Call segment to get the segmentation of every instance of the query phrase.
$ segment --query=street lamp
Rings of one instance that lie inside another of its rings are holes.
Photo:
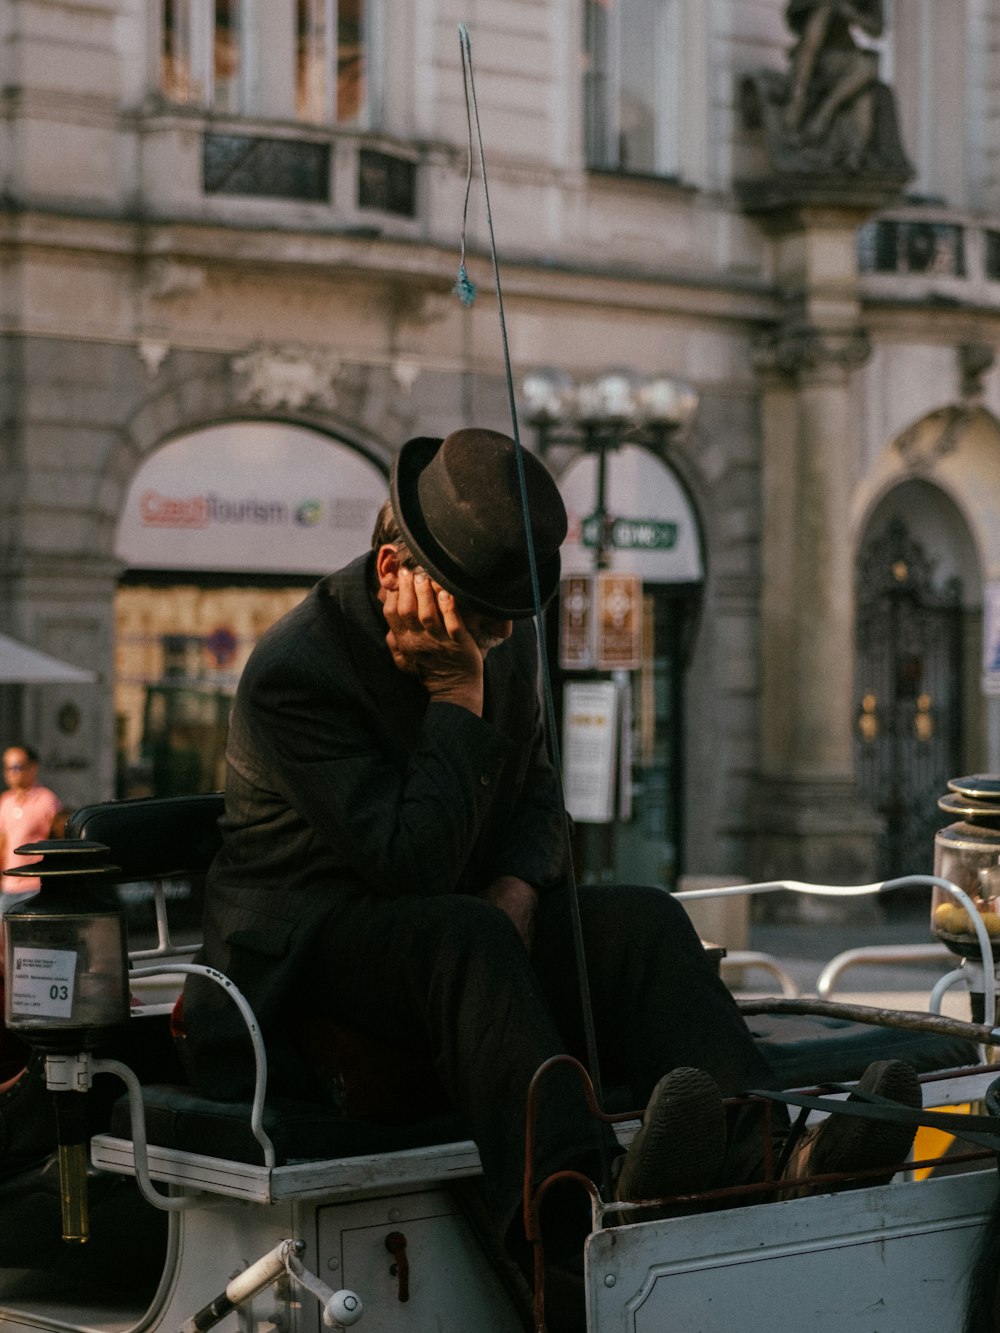
[[[631,672],[641,664],[642,586],[639,576],[610,570],[612,552],[618,544],[651,551],[673,543],[677,524],[659,521],[655,516],[641,522],[617,521],[608,512],[608,454],[634,442],[662,454],[669,439],[690,425],[698,406],[698,393],[688,384],[669,376],[643,376],[629,370],[611,369],[589,379],[575,381],[563,370],[542,368],[524,375],[521,386],[521,413],[534,430],[539,454],[545,456],[553,446],[566,445],[594,455],[596,467],[594,508],[581,522],[581,543],[594,551],[595,575],[574,575],[563,581],[560,606],[560,664],[567,672],[585,672],[591,678],[566,682],[564,698],[564,774],[568,806],[580,831],[580,853],[602,881],[612,876],[615,859],[615,808],[627,820],[631,806],[631,774],[622,774],[621,726],[631,727]]]
[[[611,544],[611,527],[606,503],[607,453],[632,440],[661,449],[672,434],[690,425],[700,401],[695,388],[670,376],[645,377],[629,370],[609,370],[591,379],[575,381],[563,370],[545,368],[533,370],[524,377],[521,388],[524,415],[535,431],[539,452],[544,456],[552,445],[572,443],[597,456],[597,490],[594,513],[596,569],[607,569]]]

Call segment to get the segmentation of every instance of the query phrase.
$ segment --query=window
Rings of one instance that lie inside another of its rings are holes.
[[[681,0],[584,0],[584,81],[585,143],[588,166],[627,173],[675,176],[680,172],[680,80],[682,39]]]
[[[215,0],[213,20],[213,105],[218,109],[233,112],[241,111],[239,91],[240,87],[241,33],[241,0]]]
[[[968,6],[968,17],[957,23],[954,11],[933,0],[909,0],[895,5],[896,20],[890,32],[892,65],[881,64],[881,79],[893,85],[903,144],[917,171],[909,187],[910,195],[933,202],[948,202],[955,207],[976,207],[975,190],[989,176],[994,132],[990,104],[995,55],[988,38],[993,17],[987,6]]]
[[[859,266],[862,272],[906,274],[931,274],[939,276],[963,278],[967,276],[965,229],[957,224],[926,219],[888,219],[882,218],[864,224],[858,231]]]
[[[413,218],[416,213],[416,164],[410,160],[374,150],[362,149],[359,155],[358,204],[362,209],[373,209]]]
[[[296,114],[299,120],[319,122],[333,120],[340,124],[357,124],[362,120],[367,101],[367,68],[364,0],[296,0]]]
[[[231,114],[247,114],[312,123],[363,126],[368,121],[370,0],[162,0],[161,89],[168,100]]]
[[[221,111],[236,112],[242,110],[240,93],[241,57],[242,0],[164,0],[163,13],[161,73],[162,91],[172,101],[197,105],[207,105]]]

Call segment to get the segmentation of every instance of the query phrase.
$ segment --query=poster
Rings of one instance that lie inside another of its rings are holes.
[[[634,670],[642,665],[642,580],[634,574],[601,571],[594,575],[578,574],[565,577],[560,584],[559,663],[562,670],[599,671]]]
[[[614,818],[615,789],[618,766],[617,725],[618,685],[613,681],[568,682],[564,696],[563,745],[563,783],[566,808],[576,823],[611,823]]]
[[[993,582],[985,585],[983,595],[983,634],[984,638],[983,663],[983,692],[988,695],[1000,695],[1000,583]]]
[[[597,667],[601,670],[635,670],[642,664],[642,580],[634,575],[603,571],[597,575],[597,601],[596,612],[597,634]]]
[[[588,670],[594,667],[592,606],[593,600],[593,581],[589,575],[575,575],[563,579],[560,586],[560,616],[559,665],[562,670]]]

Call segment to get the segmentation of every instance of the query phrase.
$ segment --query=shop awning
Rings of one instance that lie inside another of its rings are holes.
[[[4,634],[0,634],[0,684],[33,684],[92,683],[97,680],[97,672],[80,668],[22,643]]]

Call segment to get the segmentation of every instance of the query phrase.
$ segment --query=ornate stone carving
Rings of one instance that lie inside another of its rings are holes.
[[[391,368],[392,378],[406,395],[410,394],[421,372],[421,367],[418,361],[410,357],[400,356],[393,361]]]
[[[745,78],[740,87],[740,101],[745,127],[762,129],[770,162],[778,173],[892,177],[904,182],[914,174],[901,143],[892,91],[878,79],[878,53],[856,40],[856,31],[871,39],[882,35],[885,26],[882,0],[788,0],[785,19],[797,38],[791,53],[788,71],[758,70]]]
[[[933,470],[939,460],[956,450],[963,436],[981,409],[978,404],[983,392],[982,376],[993,367],[996,357],[995,348],[990,344],[972,342],[960,344],[956,349],[960,381],[958,401],[918,419],[900,433],[893,444],[907,469],[915,473],[927,473]]]
[[[155,379],[163,362],[170,352],[170,346],[168,342],[148,339],[142,339],[137,346],[137,352],[145,367],[150,378]]]
[[[240,401],[253,404],[266,410],[286,409],[294,411],[310,406],[331,410],[337,405],[337,395],[334,383],[341,371],[341,363],[333,354],[308,348],[286,346],[256,349],[232,360],[232,368],[243,379],[238,393]]]
[[[960,344],[957,350],[960,375],[960,392],[964,401],[980,397],[983,392],[982,378],[994,365],[996,358],[996,349],[992,344],[971,342]]]
[[[953,404],[918,420],[901,433],[894,442],[905,466],[912,472],[923,473],[931,471],[939,460],[956,449],[976,410],[973,406],[966,403],[959,405]]]
[[[143,292],[146,297],[154,299],[165,299],[180,295],[190,295],[204,287],[206,280],[206,271],[204,267],[159,256],[148,261],[145,267],[143,278]]]
[[[849,371],[859,368],[867,361],[871,351],[870,337],[865,329],[830,330],[802,324],[788,324],[759,335],[752,352],[756,370],[794,376],[802,372],[826,369]]]

